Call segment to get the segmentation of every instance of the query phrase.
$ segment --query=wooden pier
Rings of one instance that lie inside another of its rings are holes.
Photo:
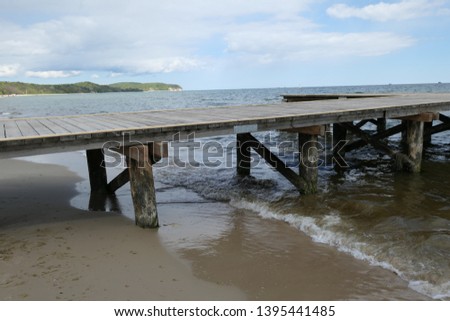
[[[7,158],[86,149],[90,181],[92,193],[113,193],[129,181],[135,210],[136,224],[142,227],[158,227],[158,220],[152,166],[156,162],[167,155],[167,145],[163,142],[169,142],[186,137],[194,133],[196,138],[236,134],[237,146],[237,171],[239,175],[250,175],[250,150],[256,152],[295,186],[303,195],[317,192],[318,161],[316,144],[318,136],[323,135],[326,126],[333,125],[333,142],[346,141],[349,132],[357,138],[333,151],[344,153],[369,144],[391,157],[400,171],[420,172],[423,146],[432,135],[450,129],[450,119],[441,113],[450,110],[450,94],[414,94],[368,95],[340,94],[336,95],[286,95],[283,103],[279,104],[208,108],[179,109],[48,117],[0,119],[0,158]],[[284,130],[297,133],[300,159],[298,172],[290,168],[252,135],[252,133],[269,130]],[[126,157],[129,168],[108,183],[104,161],[105,142],[120,141],[123,145],[115,149]],[[384,139],[401,132],[406,151],[392,149]],[[361,128],[369,121],[378,127],[375,134],[368,134]],[[402,123],[390,128],[386,128],[386,119],[399,119]]]

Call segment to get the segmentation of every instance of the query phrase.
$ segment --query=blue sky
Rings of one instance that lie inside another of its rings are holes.
[[[89,81],[105,84],[126,81],[179,83],[184,89],[205,89],[351,85],[402,83],[450,82],[450,0],[338,1],[316,0],[166,0],[131,0],[127,1],[105,0],[0,0],[0,81],[18,81],[55,84]]]

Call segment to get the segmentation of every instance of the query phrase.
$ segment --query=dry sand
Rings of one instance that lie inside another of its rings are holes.
[[[328,246],[313,243],[310,239],[285,223],[261,219],[254,213],[234,209],[227,204],[201,200],[191,192],[182,189],[159,185],[158,196],[161,228],[157,230],[144,230],[135,226],[132,220],[116,213],[92,212],[71,207],[69,201],[77,192],[74,186],[83,179],[61,166],[30,163],[18,160],[0,160],[0,300],[273,300],[417,300],[428,299],[407,288],[407,284],[392,273],[357,260]],[[122,210],[129,212],[129,195],[126,190],[118,195]],[[85,164],[80,153],[70,158],[81,166]]]

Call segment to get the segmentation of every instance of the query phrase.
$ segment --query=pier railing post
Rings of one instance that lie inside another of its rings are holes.
[[[314,194],[317,192],[318,170],[318,163],[319,157],[318,152],[317,141],[318,135],[313,135],[300,133],[298,134],[299,152],[300,157],[299,168],[299,177],[301,186],[301,190],[302,194]]]
[[[422,159],[423,147],[424,122],[420,121],[407,120],[406,136],[407,150],[407,154],[410,159],[413,163],[406,169],[414,173],[420,172]]]
[[[245,135],[247,134],[237,134],[237,146],[236,150],[237,164],[237,171],[238,175],[243,176],[248,176],[250,175],[251,165],[251,154],[250,145],[245,139]]]
[[[156,202],[156,196],[154,183],[152,166],[148,156],[148,146],[130,147],[132,148],[137,148],[142,153],[138,160],[127,156],[127,162],[129,167],[131,194],[135,212],[135,224],[143,228],[155,228],[159,226],[158,216]]]

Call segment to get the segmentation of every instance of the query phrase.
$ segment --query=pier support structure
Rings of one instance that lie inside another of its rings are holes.
[[[236,150],[237,164],[237,171],[238,175],[242,176],[246,176],[250,175],[251,165],[251,154],[250,145],[246,140],[246,134],[237,134],[237,146]]]
[[[127,167],[114,179],[107,183],[107,175],[104,160],[103,149],[91,150],[87,150],[87,158],[91,190],[91,198],[89,207],[91,208],[91,203],[98,202],[100,195],[105,202],[108,194],[114,194],[116,190],[130,182],[130,188],[135,214],[135,224],[143,228],[155,228],[159,226],[152,166],[163,157],[167,157],[167,145],[158,143],[151,143],[144,145],[125,146],[114,150],[124,155],[126,159]]]
[[[97,149],[93,150],[87,150],[86,154],[91,192],[98,193],[107,193],[107,176],[106,169],[104,166],[104,155],[102,149]]]
[[[317,192],[318,172],[318,165],[319,155],[318,151],[317,142],[318,134],[310,134],[299,132],[298,135],[299,161],[299,183],[301,187],[301,192],[304,194],[314,194]]]
[[[318,156],[317,139],[318,135],[324,135],[325,131],[324,126],[310,126],[312,127],[290,129],[285,131],[298,133],[299,161],[299,172],[298,174],[286,165],[281,159],[274,154],[251,134],[247,133],[237,134],[237,173],[241,176],[250,175],[251,161],[251,154],[250,149],[252,149],[257,153],[270,165],[274,168],[292,184],[297,188],[300,193],[305,195],[317,193],[318,165],[319,158]]]
[[[424,123],[425,122],[420,121],[408,120],[406,125],[407,140],[406,138],[407,150],[407,155],[411,161],[408,166],[407,170],[411,172],[416,173],[420,172],[421,168],[423,148]]]
[[[442,115],[431,113],[423,113],[421,114],[397,118],[401,120],[401,124],[395,126],[387,129],[380,126],[375,134],[371,135],[363,131],[361,127],[368,122],[373,120],[365,120],[360,122],[358,126],[350,123],[342,123],[337,127],[339,136],[339,127],[344,127],[358,137],[360,138],[348,144],[345,149],[347,152],[364,146],[369,144],[396,160],[397,170],[405,170],[414,173],[420,172],[424,141],[429,136],[430,138],[434,131],[441,130],[445,130],[445,119],[441,127],[443,128],[435,129],[439,126],[432,126],[432,120],[441,119]],[[399,133],[402,133],[401,145],[404,146],[405,152],[403,153],[392,149],[383,139]],[[426,126],[427,123],[431,125]]]
[[[156,197],[153,174],[152,164],[150,159],[148,146],[132,146],[127,153],[127,162],[129,170],[131,197],[132,196],[135,214],[135,224],[143,228],[155,228],[159,226],[158,216],[156,202]],[[137,150],[137,157],[132,157],[133,153],[129,151],[132,149]]]

